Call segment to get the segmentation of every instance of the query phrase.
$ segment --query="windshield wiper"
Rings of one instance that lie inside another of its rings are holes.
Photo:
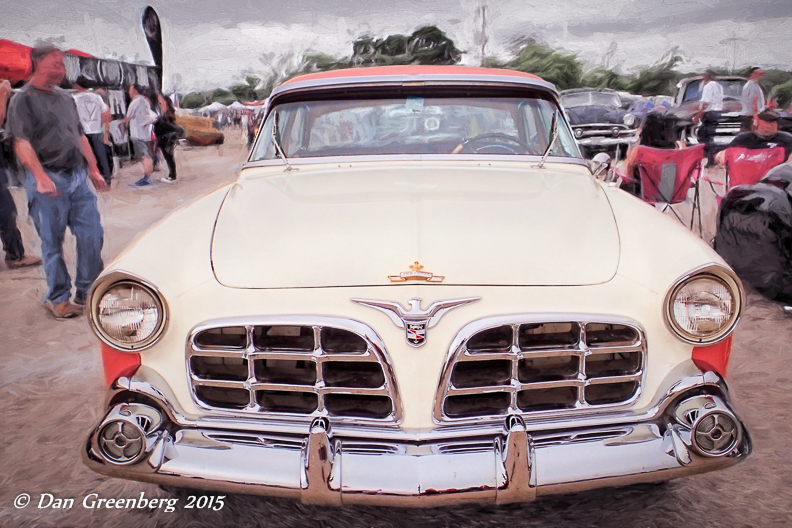
[[[557,111],[553,113],[551,123],[551,134],[548,145],[539,163],[536,167],[541,169],[544,168],[545,162],[551,151],[554,145],[558,135],[558,118]]]
[[[278,120],[278,115],[276,111],[273,115],[272,142],[276,150],[276,154],[283,160],[287,168],[284,170],[289,171],[295,170],[290,164],[281,147],[279,143],[277,138]]]

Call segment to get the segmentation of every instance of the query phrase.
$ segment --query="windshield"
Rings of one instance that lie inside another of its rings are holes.
[[[715,81],[723,87],[724,97],[729,97],[740,98],[744,84],[747,82],[743,79],[738,79],[724,80],[720,79]],[[687,85],[683,99],[684,102],[701,99],[702,80],[696,80]]]
[[[597,92],[581,92],[563,95],[561,101],[566,108],[570,108],[578,106],[596,105],[617,107],[621,107],[621,100],[618,94]]]
[[[401,154],[483,154],[506,155],[542,155],[547,147],[551,132],[552,115],[558,109],[553,102],[538,98],[442,98],[404,97],[393,99],[364,99],[297,102],[278,105],[269,115],[251,157],[251,161],[278,159],[272,140],[273,123],[277,121],[277,139],[287,158]],[[581,157],[566,123],[559,111],[558,137],[549,155],[569,157]]]

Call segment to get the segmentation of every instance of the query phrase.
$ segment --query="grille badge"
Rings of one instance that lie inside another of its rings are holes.
[[[406,335],[406,340],[409,345],[417,348],[426,342],[427,329],[435,326],[447,311],[480,300],[480,297],[471,297],[434,302],[425,310],[421,310],[421,298],[414,298],[409,300],[410,310],[405,310],[402,305],[396,302],[364,299],[351,299],[353,302],[380,310],[390,317],[397,326],[405,329]]]

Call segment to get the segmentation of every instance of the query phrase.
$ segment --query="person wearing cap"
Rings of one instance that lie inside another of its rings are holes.
[[[773,149],[779,147],[784,148],[784,159],[788,162],[792,162],[792,134],[778,130],[778,124],[779,114],[771,110],[766,110],[754,116],[751,125],[751,131],[741,133],[732,140],[728,147],[740,147],[751,150]],[[721,151],[718,155],[717,159],[720,164],[725,163],[725,151]]]
[[[723,110],[723,102],[724,94],[722,86],[714,79],[715,73],[711,70],[707,70],[703,76],[703,88],[701,93],[699,109],[697,113],[693,116],[694,123],[701,123],[698,134],[699,139],[705,146],[709,162],[713,163],[713,155],[714,145],[713,141],[715,128]]]
[[[765,99],[763,91],[758,81],[763,77],[765,70],[755,67],[753,67],[749,76],[749,79],[743,87],[741,94],[743,101],[743,114],[755,116],[765,110]]]

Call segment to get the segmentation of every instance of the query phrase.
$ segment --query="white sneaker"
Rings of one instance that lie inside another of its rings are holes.
[[[170,184],[176,183],[177,180],[174,178],[172,179],[168,177],[162,177],[158,179],[160,180],[159,181]]]

